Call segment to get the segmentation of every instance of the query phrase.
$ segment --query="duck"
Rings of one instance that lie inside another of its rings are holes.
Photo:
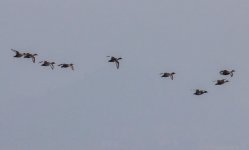
[[[42,61],[38,63],[44,63],[42,64],[40,65],[42,66],[50,66],[53,71],[55,62],[43,61]]]
[[[197,95],[201,95],[205,93],[209,93],[205,90],[202,90],[196,89],[195,93],[192,94]]]
[[[121,57],[117,58],[112,56],[108,56],[106,57],[111,57],[109,61],[107,62],[115,62],[117,70],[118,68],[119,70],[119,60],[123,59]]]
[[[215,81],[217,83],[214,85],[221,85],[227,82],[228,82],[230,81],[226,79],[223,79]]]
[[[62,68],[68,68],[69,67],[73,70],[74,70],[74,66],[73,65],[75,64],[70,63],[72,64],[61,64],[57,65],[60,66]]]
[[[163,77],[170,77],[172,81],[173,79],[173,75],[177,73],[174,72],[170,73],[165,72],[160,74],[162,78]]]
[[[35,56],[39,55],[38,54],[24,53],[24,58],[32,58],[33,63],[35,63]]]
[[[13,57],[19,58],[25,55],[23,54],[25,53],[22,53],[16,50],[12,49],[11,50],[16,53],[15,54]]]
[[[220,73],[222,75],[231,75],[229,76],[233,77],[233,72],[234,74],[235,70],[227,71],[229,70],[221,70]]]

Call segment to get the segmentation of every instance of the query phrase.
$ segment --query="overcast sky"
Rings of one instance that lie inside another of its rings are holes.
[[[249,146],[249,98],[248,70],[249,58],[249,0],[244,0],[0,0],[0,66],[1,70],[0,77],[1,84],[0,99],[0,149],[8,150],[146,150],[248,150]],[[11,57],[15,54],[10,50],[11,48],[27,52],[38,53],[37,61],[50,60],[58,63],[75,63],[75,71],[56,67],[53,71],[48,67],[41,67],[39,63],[34,63],[29,59],[18,59]],[[115,69],[115,64],[108,63],[107,55],[122,57],[119,70]],[[234,77],[224,77],[218,74],[221,69],[236,69]],[[161,78],[160,72],[176,72],[175,79]],[[232,81],[221,86],[215,86],[213,80],[227,78]],[[207,94],[200,96],[192,95],[196,88],[207,90]]]

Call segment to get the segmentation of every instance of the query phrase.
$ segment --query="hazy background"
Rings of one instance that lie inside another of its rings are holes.
[[[94,0],[0,0],[0,7],[0,79],[1,83],[0,100],[0,149],[7,150],[144,150],[249,150],[249,89],[248,80],[249,72],[248,68],[249,60],[249,0]],[[18,59],[11,57],[15,54],[10,50],[11,48],[23,51],[38,53],[37,61],[50,60],[59,63],[75,63],[75,70],[55,68],[55,70],[32,63],[30,59]],[[214,86],[214,80],[225,78],[218,74],[221,69],[236,69],[234,78],[227,77],[231,82],[221,86]],[[107,55],[122,57],[119,70],[115,69],[115,64],[108,63]],[[176,72],[174,80],[160,78],[160,72]],[[202,96],[196,96],[192,94],[195,88],[207,89],[209,93]]]

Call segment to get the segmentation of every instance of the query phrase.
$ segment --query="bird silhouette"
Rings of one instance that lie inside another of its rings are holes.
[[[24,58],[31,58],[33,63],[35,63],[35,56],[39,55],[38,54],[24,53]]]
[[[230,81],[226,79],[223,79],[214,81],[215,83],[216,81],[215,85],[221,85],[227,82],[228,82]]]
[[[109,61],[107,62],[114,62],[116,64],[116,68],[119,69],[119,60],[123,59],[121,57],[117,58],[112,56],[108,56],[106,57],[111,57]]]
[[[205,93],[209,93],[205,90],[201,90],[197,89],[196,90],[194,94],[195,95],[201,95]]]
[[[57,65],[60,66],[62,68],[66,68],[70,67],[73,71],[74,69],[74,64],[70,63],[72,64],[61,64]]]
[[[173,76],[175,73],[176,72],[169,73],[165,72],[160,74],[162,78],[163,77],[170,77],[171,79],[172,80],[173,80]]]
[[[233,72],[234,74],[235,70],[227,71],[229,70],[221,70],[220,73],[222,75],[231,75],[229,76],[233,77]]]
[[[15,54],[13,57],[19,58],[25,55],[23,54],[25,53],[22,53],[16,50],[12,49],[11,50],[16,53]]]
[[[38,63],[42,63],[41,66],[50,66],[53,71],[55,62],[43,61],[42,61]]]

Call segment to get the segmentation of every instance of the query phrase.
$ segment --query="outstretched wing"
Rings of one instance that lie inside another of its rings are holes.
[[[17,50],[11,49],[13,52],[18,53],[19,53]]]
[[[50,64],[51,69],[53,70],[54,68],[53,64]]]
[[[115,63],[118,70],[119,68],[119,61],[116,60]]]
[[[173,81],[173,75],[170,75],[170,77]]]
[[[33,63],[35,63],[35,57],[33,55],[32,58]]]
[[[72,64],[71,66],[70,66],[73,71],[74,69],[73,65]]]

